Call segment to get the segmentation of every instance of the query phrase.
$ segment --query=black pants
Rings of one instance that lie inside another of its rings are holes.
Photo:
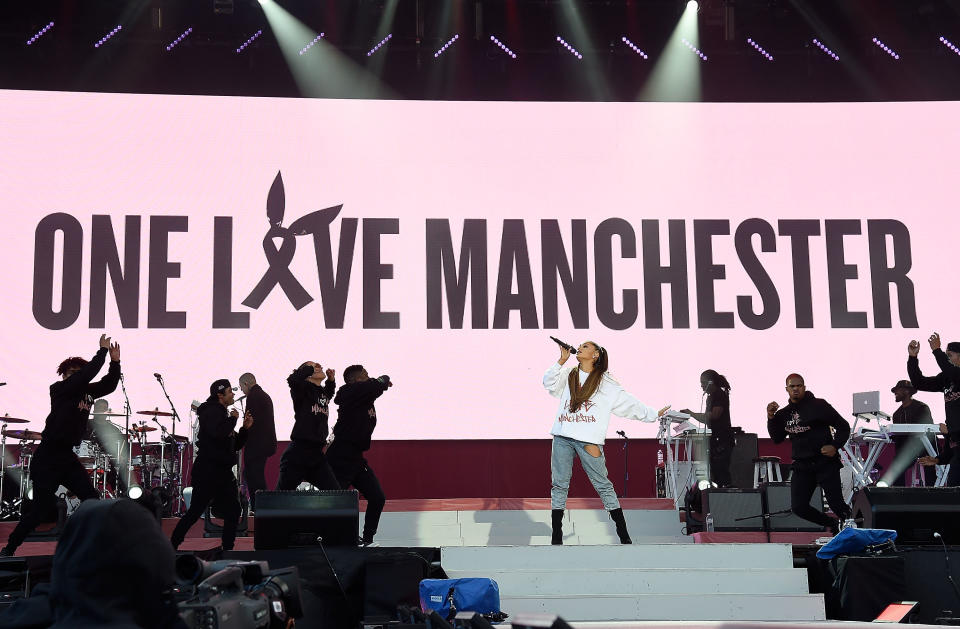
[[[719,487],[728,487],[732,485],[732,479],[730,469],[733,451],[735,443],[733,438],[725,439],[710,440],[710,452],[709,452],[711,480]]]
[[[12,551],[18,547],[37,524],[41,523],[45,514],[55,511],[56,505],[55,491],[62,484],[82,501],[99,498],[99,494],[94,487],[86,470],[69,447],[57,447],[41,442],[37,449],[31,462],[30,470],[33,487],[33,504],[29,511],[23,514],[19,522],[7,540],[7,548]]]
[[[208,505],[214,503],[223,519],[222,546],[225,551],[233,549],[241,511],[238,486],[232,470],[233,466],[228,463],[209,462],[198,457],[191,474],[191,479],[193,490],[189,509],[178,522],[171,536],[172,543],[175,549],[182,543],[191,526],[201,518]]]
[[[948,462],[950,466],[945,486],[955,487],[960,485],[960,445],[950,448],[949,439],[946,446],[952,450],[952,457]]]
[[[293,490],[302,482],[306,481],[322,490],[341,489],[320,445],[300,443],[293,441],[283,454],[280,465],[280,474],[277,486],[277,490]]]
[[[243,474],[250,500],[250,507],[255,510],[255,495],[258,490],[266,490],[265,467],[268,456],[248,456],[245,454],[244,459]]]
[[[809,505],[817,485],[821,487],[831,509],[841,522],[849,517],[850,510],[843,498],[840,475],[841,463],[838,456],[832,457],[821,456],[813,459],[803,460],[795,460],[792,465],[791,490],[791,506],[793,513],[802,518],[825,527],[836,527],[837,521]]]
[[[363,541],[368,543],[372,541],[376,533],[386,499],[378,479],[366,460],[361,454],[337,448],[335,441],[328,452],[328,460],[332,469],[341,488],[345,489],[352,485],[366,500],[367,504],[364,520]]]

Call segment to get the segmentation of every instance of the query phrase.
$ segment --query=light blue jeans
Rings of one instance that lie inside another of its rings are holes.
[[[600,456],[595,457],[585,451],[585,447],[591,444],[561,436],[554,435],[551,454],[551,509],[565,509],[575,454],[579,456],[580,462],[590,481],[602,500],[605,509],[609,511],[621,507],[612,483],[609,479],[602,446],[598,446],[600,450]]]

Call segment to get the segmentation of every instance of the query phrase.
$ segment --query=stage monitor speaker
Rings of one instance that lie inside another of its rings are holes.
[[[823,527],[800,517],[791,512],[780,513],[791,509],[791,483],[761,483],[761,489],[764,495],[765,512],[769,514],[769,530],[781,532],[813,532],[824,531]],[[817,485],[810,501],[810,506],[822,513],[824,509],[824,500],[821,488]]]
[[[558,616],[553,615],[535,614],[525,614],[521,613],[511,620],[510,626],[514,629],[572,629],[571,625]]]
[[[735,433],[735,444],[732,452],[730,466],[731,486],[746,489],[753,489],[753,461],[758,455],[758,438],[756,433]]]
[[[702,508],[704,514],[711,513],[713,520],[714,531],[758,531],[762,530],[763,505],[760,491],[756,489],[722,488],[713,488],[702,491]]]
[[[318,545],[322,541],[323,545],[353,546],[357,545],[359,525],[359,499],[357,490],[337,490],[295,491],[258,491],[254,536],[254,546],[256,550]]]
[[[890,529],[898,531],[897,544],[940,544],[940,540],[933,536],[934,532],[939,532],[945,544],[960,544],[960,487],[865,487],[855,495],[853,509],[854,517],[862,528]]]

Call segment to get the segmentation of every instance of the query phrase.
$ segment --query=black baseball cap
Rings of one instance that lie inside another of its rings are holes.
[[[891,388],[891,392],[895,393],[897,389],[902,388],[906,389],[912,394],[917,393],[917,389],[910,380],[900,380]]]
[[[955,342],[949,342],[946,347],[946,351],[950,351],[960,353],[960,342],[953,341]]]
[[[232,388],[228,379],[219,379],[210,384],[210,394],[214,396],[224,393],[227,390]]]

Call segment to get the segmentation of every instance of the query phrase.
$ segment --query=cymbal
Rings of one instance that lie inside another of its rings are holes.
[[[103,416],[110,417],[124,417],[127,415],[124,413],[119,413],[109,412],[103,413],[95,412],[91,411],[91,415]]]
[[[30,430],[5,430],[3,434],[14,439],[27,440],[39,440],[43,437],[41,433]]]
[[[6,416],[2,416],[4,417],[0,417],[0,423],[8,423],[12,424],[23,423],[29,423],[30,420],[12,417]]]
[[[144,411],[137,411],[136,414],[158,416],[173,417],[173,412],[160,411],[157,409],[152,410]]]
[[[131,426],[130,429],[131,432],[141,432],[139,433],[147,432],[151,432],[157,430],[157,428],[152,426],[143,425],[141,426]]]

